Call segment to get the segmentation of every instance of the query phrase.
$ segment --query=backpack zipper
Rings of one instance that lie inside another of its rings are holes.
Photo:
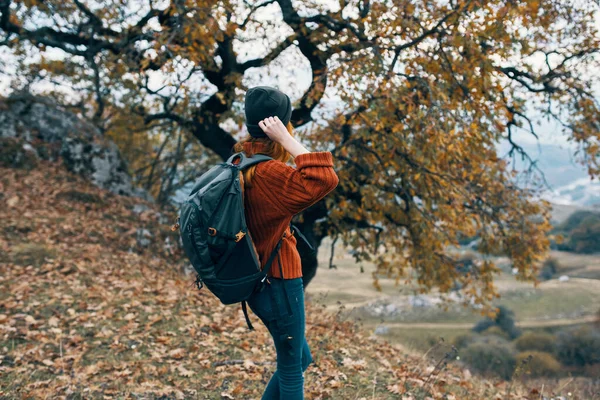
[[[224,191],[221,195],[217,204],[213,212],[209,218],[208,223],[209,227],[211,225],[215,215],[216,215],[220,208],[222,204],[222,202],[226,194],[231,190],[231,186],[235,183],[236,174],[232,169],[231,174],[231,177],[227,191]],[[237,171],[239,170],[235,165],[231,168]]]

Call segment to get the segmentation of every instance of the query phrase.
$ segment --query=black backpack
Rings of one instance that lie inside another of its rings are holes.
[[[257,289],[261,291],[275,257],[279,252],[285,232],[268,259],[265,267],[261,270],[256,250],[246,223],[242,189],[240,177],[243,170],[258,163],[273,159],[265,155],[257,154],[249,158],[243,153],[236,153],[225,162],[219,163],[200,176],[188,197],[181,206],[178,221],[184,251],[198,275],[196,281],[198,288],[205,286],[224,304],[242,303],[242,307],[249,329],[253,329],[247,313],[246,301]]]

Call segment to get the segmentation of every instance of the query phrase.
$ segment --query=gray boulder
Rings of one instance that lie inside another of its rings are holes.
[[[152,201],[151,196],[146,192],[134,186],[126,164],[114,142],[103,136],[96,127],[48,98],[36,96],[28,93],[16,93],[7,98],[0,98],[0,138],[13,138],[25,142],[26,149],[34,148],[39,157],[50,160],[62,159],[67,169],[84,177],[96,185],[117,194],[129,196],[137,196]]]

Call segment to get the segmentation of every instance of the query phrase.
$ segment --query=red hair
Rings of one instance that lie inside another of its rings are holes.
[[[267,155],[274,159],[285,163],[289,161],[292,155],[280,144],[267,137],[265,138],[255,138],[249,135],[244,138],[234,145],[234,152],[244,152],[249,156],[259,153]],[[243,176],[244,182],[247,187],[251,187],[251,182],[254,176],[256,165],[254,165],[244,170]],[[291,136],[294,136],[293,132],[294,128],[290,121],[286,126],[286,127]],[[246,143],[254,143],[261,144],[258,146],[249,146],[248,150],[244,145]],[[260,151],[256,150],[260,147]]]

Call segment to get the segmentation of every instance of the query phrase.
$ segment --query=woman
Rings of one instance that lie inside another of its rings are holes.
[[[249,156],[257,153],[266,154],[274,159],[253,166],[244,171],[244,203],[248,227],[263,266],[283,235],[282,244],[269,272],[266,287],[252,296],[247,302],[251,309],[267,327],[273,339],[277,356],[277,370],[271,378],[262,397],[263,400],[281,399],[295,400],[304,398],[304,371],[313,360],[305,336],[305,317],[301,262],[296,246],[296,238],[291,234],[289,225],[293,216],[311,206],[332,191],[338,185],[338,178],[333,168],[333,158],[330,152],[310,152],[292,136],[293,128],[290,122],[291,104],[289,97],[276,89],[266,86],[258,86],[247,90],[245,101],[246,125],[250,135],[236,145],[235,151],[242,151]],[[292,157],[295,161],[295,169],[285,163]]]

